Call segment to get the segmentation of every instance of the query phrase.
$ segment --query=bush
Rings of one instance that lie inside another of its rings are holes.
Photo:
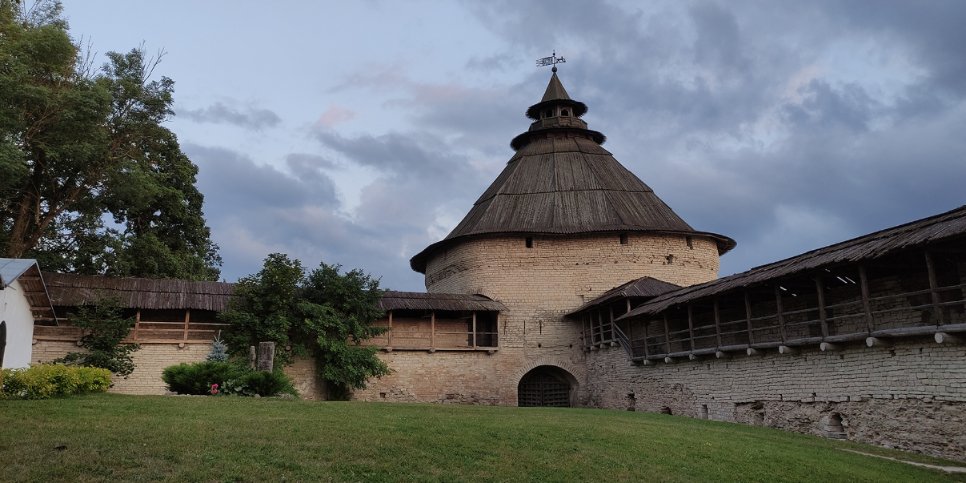
[[[240,377],[225,382],[222,393],[226,394],[245,396],[273,396],[283,394],[298,396],[290,380],[283,372],[276,370],[275,372],[253,371],[249,371]]]
[[[0,375],[0,399],[44,399],[96,392],[105,392],[111,386],[111,371],[100,368],[69,366],[61,364],[39,364],[26,369],[3,369]]]
[[[179,394],[206,395],[210,393],[211,384],[217,384],[222,388],[226,382],[240,376],[248,370],[230,362],[214,361],[206,361],[197,363],[183,363],[165,368],[162,374],[162,380],[168,385],[168,389]]]
[[[165,368],[161,377],[170,390],[179,394],[212,395],[212,385],[217,384],[219,394],[247,396],[274,396],[280,394],[298,395],[288,377],[279,370],[271,373],[253,370],[230,362],[208,361],[194,363],[184,363]]]

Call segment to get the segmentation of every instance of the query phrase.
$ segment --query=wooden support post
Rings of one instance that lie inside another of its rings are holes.
[[[190,321],[190,309],[186,309],[185,312],[183,331],[183,342],[188,340],[188,329]]]
[[[136,312],[135,317],[135,322],[133,340],[138,342],[139,338],[139,330],[140,326],[141,312],[139,308]]]
[[[824,352],[835,351],[837,351],[841,349],[837,344],[834,344],[826,342],[821,342],[820,345],[820,350]]]
[[[393,315],[393,311],[389,309],[388,314],[388,319],[387,342],[387,347],[391,349],[392,345]]]
[[[430,348],[430,352],[435,352],[435,345],[436,347],[435,340],[436,335],[435,328],[436,323],[435,311],[431,311],[431,333]]]
[[[625,314],[629,313],[630,312],[632,308],[631,306],[631,302],[629,298],[626,299],[626,309]]]
[[[695,350],[694,338],[693,323],[693,313],[692,304],[688,303],[687,306],[688,330],[689,338],[689,346],[691,351]]]
[[[716,296],[713,301],[713,311],[715,328],[717,348],[722,346],[721,328],[720,325],[720,318],[719,301]]]
[[[749,345],[754,344],[754,340],[752,320],[752,314],[750,298],[747,288],[744,291],[744,302],[746,314],[747,330],[748,334],[748,341]]]
[[[780,334],[780,340],[784,343],[786,340],[786,335],[783,312],[783,307],[781,295],[781,290],[777,284],[774,288],[775,297],[776,301],[776,316],[779,327]]]
[[[599,310],[597,310],[597,317],[599,336],[597,342],[602,344],[604,340],[604,324],[602,312]]]
[[[824,338],[829,336],[827,316],[823,280],[819,274],[815,279],[817,297],[822,336]]]
[[[666,354],[670,354],[671,350],[670,349],[670,342],[669,335],[670,333],[668,320],[666,312],[662,314],[663,316],[663,320],[665,340]]]
[[[963,343],[964,339],[960,336],[954,335],[948,333],[942,332],[937,332],[934,336],[935,341],[940,344],[944,344],[945,343],[950,344]]]
[[[475,349],[477,346],[477,315],[476,311],[472,311],[472,347]]]
[[[861,296],[866,323],[868,332],[871,333],[874,329],[874,324],[871,310],[869,289],[866,270],[864,265],[859,265],[858,270],[859,270],[860,282]]]
[[[255,369],[256,365],[257,357],[256,347],[254,346],[250,346],[249,349],[249,368],[251,369]]]
[[[614,314],[613,305],[609,305],[608,309],[609,315],[609,324],[610,328],[611,340],[615,340],[616,336],[614,329]]]
[[[649,356],[648,341],[648,332],[647,327],[648,323],[647,319],[642,321],[643,329],[643,349],[645,358]]]
[[[925,251],[925,259],[926,263],[928,280],[930,291],[931,301],[933,308],[933,312],[936,319],[937,325],[948,323],[945,319],[945,315],[940,305],[941,301],[940,295],[938,289],[939,287],[936,273],[934,260],[932,255],[929,251]]]

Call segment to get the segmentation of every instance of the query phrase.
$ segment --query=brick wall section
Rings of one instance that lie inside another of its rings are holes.
[[[516,405],[518,380],[529,370],[540,365],[554,365],[564,369],[583,382],[585,355],[581,350],[580,324],[562,317],[583,303],[620,284],[647,275],[681,285],[700,283],[717,278],[718,256],[716,244],[710,239],[693,237],[689,248],[685,236],[629,234],[627,244],[620,244],[618,234],[559,238],[534,236],[532,248],[527,248],[524,236],[487,238],[465,241],[432,257],[427,264],[426,286],[430,293],[479,293],[501,302],[509,308],[499,318],[499,350],[493,354],[482,352],[402,352],[381,353],[380,357],[389,364],[394,374],[369,382],[368,389],[354,393],[357,399],[374,400],[440,402],[453,401],[492,404]]]
[[[730,359],[705,359],[641,366],[631,365],[625,351],[619,347],[592,352],[587,357],[586,403],[593,407],[658,411],[667,406],[674,414],[701,417],[706,413],[712,419],[762,425],[825,436],[827,419],[833,414],[840,414],[848,439],[962,460],[966,459],[966,346],[939,345],[927,338],[902,341],[892,348],[850,346],[840,352],[820,352],[817,347],[805,348],[797,355],[782,355],[770,351],[763,356],[736,355]]]
[[[283,368],[284,373],[290,377],[296,390],[298,391],[300,398],[308,400],[323,400],[327,398],[327,392],[319,376],[318,368],[314,358],[310,357],[296,357],[291,364]]]
[[[163,368],[183,362],[190,363],[204,361],[210,351],[210,343],[186,344],[182,348],[176,343],[170,344],[142,344],[140,349],[132,354],[136,369],[131,374],[125,377],[114,376],[110,392],[146,395],[162,395],[168,392],[161,376]],[[33,347],[33,363],[49,362],[65,355],[69,352],[76,352],[81,349],[73,342],[39,340]]]

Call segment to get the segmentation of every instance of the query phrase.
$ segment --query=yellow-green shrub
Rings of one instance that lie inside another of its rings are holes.
[[[95,392],[104,392],[111,386],[111,373],[108,369],[74,366],[68,366],[61,364],[40,364],[24,369],[3,369],[0,373],[0,399],[43,399]]]

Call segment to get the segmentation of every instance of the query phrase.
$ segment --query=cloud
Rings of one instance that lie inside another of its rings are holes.
[[[334,126],[351,120],[355,118],[357,114],[353,111],[337,105],[332,105],[321,114],[317,122],[318,125],[329,128],[334,127]]]
[[[227,105],[221,102],[217,102],[207,107],[199,109],[181,109],[176,113],[181,117],[201,123],[218,123],[229,124],[252,130],[259,130],[276,126],[281,122],[281,118],[271,110],[246,106],[240,108]]]
[[[287,159],[290,173],[271,166],[257,164],[245,155],[228,149],[185,143],[183,149],[199,167],[198,187],[205,195],[205,212],[215,242],[219,244],[224,262],[223,277],[230,280],[256,272],[265,256],[272,252],[284,252],[301,260],[309,267],[322,261],[341,264],[348,268],[360,268],[382,279],[383,286],[415,290],[421,286],[422,277],[404,270],[386,270],[387,267],[408,267],[408,256],[400,252],[397,239],[387,236],[383,227],[355,219],[344,213],[337,196],[334,182],[321,169],[326,166],[325,158],[304,154],[289,155]]]

